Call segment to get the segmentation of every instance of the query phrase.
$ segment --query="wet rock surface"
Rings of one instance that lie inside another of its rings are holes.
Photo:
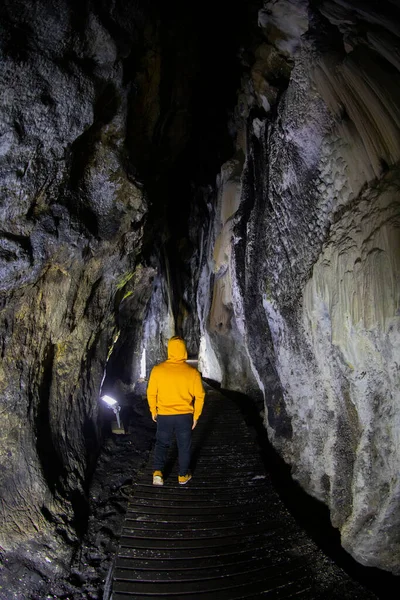
[[[292,474],[309,493],[329,505],[333,524],[339,528],[343,546],[363,564],[398,572],[400,556],[397,535],[399,496],[398,463],[398,401],[399,297],[398,213],[399,136],[397,99],[400,72],[383,47],[383,39],[393,41],[391,18],[400,21],[400,11],[391,2],[380,7],[379,15],[371,5],[362,9],[354,2],[324,2],[311,4],[286,1],[265,3],[258,20],[265,40],[254,52],[252,63],[243,63],[244,75],[235,114],[236,154],[221,170],[201,267],[200,366],[204,374],[232,390],[244,390],[258,402],[260,391],[263,397],[265,424],[273,444],[292,467]]]
[[[111,410],[104,414],[105,423],[104,430],[105,440],[88,493],[88,502],[86,519],[81,523],[83,538],[75,544],[70,564],[66,565],[63,571],[57,570],[48,556],[41,564],[35,552],[35,544],[31,544],[29,559],[21,560],[21,556],[16,553],[7,555],[0,572],[0,600],[48,600],[52,599],[65,600],[102,600],[109,597],[113,564],[132,484],[140,470],[146,463],[154,441],[155,427],[151,419],[145,398],[140,394],[132,394],[125,397],[121,415],[125,428],[125,434],[113,434],[111,430],[113,414]],[[39,538],[35,543],[38,549],[43,543]]]
[[[77,13],[63,0],[46,3],[3,2],[1,9],[1,55],[2,85],[0,237],[1,356],[0,383],[4,416],[0,442],[1,458],[2,545],[6,552],[16,552],[30,562],[30,543],[36,547],[37,560],[62,570],[69,561],[68,557],[86,510],[86,492],[101,444],[101,426],[98,397],[107,357],[117,328],[115,302],[129,275],[136,271],[147,205],[142,187],[124,168],[124,143],[128,108],[121,64],[116,47],[98,14],[89,14],[83,3]],[[43,551],[35,540],[42,538]]]

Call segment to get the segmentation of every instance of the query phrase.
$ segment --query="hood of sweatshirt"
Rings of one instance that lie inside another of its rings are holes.
[[[187,352],[186,345],[183,339],[177,336],[170,338],[168,345],[168,361],[173,362],[184,362],[187,358]]]

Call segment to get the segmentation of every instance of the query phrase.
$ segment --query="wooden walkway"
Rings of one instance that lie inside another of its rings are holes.
[[[297,599],[370,599],[376,597],[354,582],[325,556],[307,537],[281,502],[264,467],[252,429],[248,428],[237,406],[219,393],[210,389],[207,394],[204,412],[193,435],[193,479],[185,486],[179,486],[177,481],[176,448],[172,449],[164,487],[151,486],[152,458],[134,486],[123,529],[113,579],[112,600],[174,599],[181,600]]]

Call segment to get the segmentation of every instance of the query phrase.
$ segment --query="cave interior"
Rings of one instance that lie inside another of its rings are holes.
[[[264,433],[282,495],[300,497],[315,533],[322,522],[326,536],[351,561],[353,572],[366,567],[374,580],[400,575],[400,169],[400,1],[312,0],[247,0],[192,3],[133,0],[36,0],[4,0],[0,8],[1,102],[0,141],[0,382],[2,425],[0,437],[1,557],[0,581],[5,599],[26,597],[26,587],[67,577],[91,522],[93,487],[116,442],[110,429],[110,412],[99,399],[106,393],[117,398],[128,421],[136,410],[146,419],[146,382],[153,365],[165,359],[167,339],[181,334],[205,381],[240,399],[243,410]],[[145,459],[155,435],[151,425],[143,434],[134,428],[126,438]],[[21,583],[21,568],[38,574]]]

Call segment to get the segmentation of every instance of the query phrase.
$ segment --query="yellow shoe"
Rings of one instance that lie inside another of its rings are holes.
[[[157,470],[153,472],[153,485],[160,486],[162,486],[164,482],[163,481],[163,476],[161,471]]]
[[[192,477],[192,475],[191,474],[187,474],[183,476],[178,476],[178,481],[180,485],[184,485],[190,481]]]

